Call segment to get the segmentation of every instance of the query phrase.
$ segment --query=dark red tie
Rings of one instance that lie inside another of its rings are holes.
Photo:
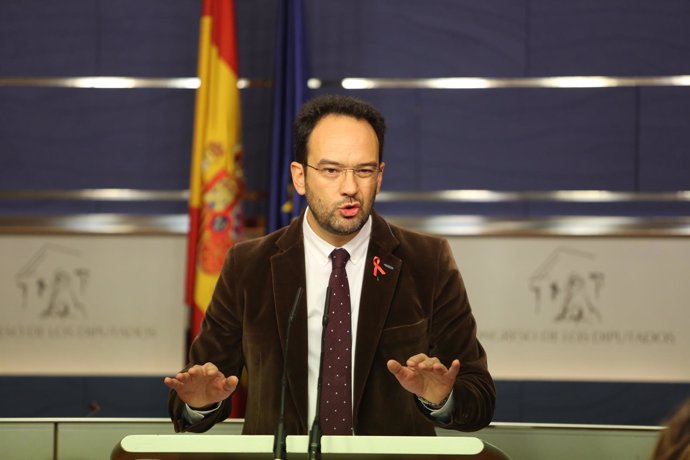
[[[352,435],[351,374],[352,376],[351,359],[352,336],[351,331],[351,309],[349,287],[345,266],[350,256],[345,249],[335,249],[330,256],[332,260],[332,271],[330,276],[329,285],[331,292],[327,328],[324,338],[321,405],[321,426],[323,435]]]

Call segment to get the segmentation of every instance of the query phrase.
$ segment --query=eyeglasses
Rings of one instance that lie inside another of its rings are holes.
[[[369,166],[365,166],[354,168],[346,168],[329,166],[323,167],[316,167],[304,162],[304,165],[316,170],[322,177],[333,180],[344,176],[347,171],[352,171],[355,177],[362,179],[372,179],[377,176],[380,170],[378,167]]]

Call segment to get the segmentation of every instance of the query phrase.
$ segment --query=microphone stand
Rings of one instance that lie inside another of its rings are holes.
[[[322,388],[322,372],[324,357],[324,345],[326,329],[328,324],[331,293],[331,288],[327,287],[326,298],[322,320],[322,327],[321,348],[319,370],[317,385],[317,393],[315,409],[315,415],[309,435],[308,448],[309,460],[321,460],[321,440],[322,434],[320,424],[320,407]]]
[[[293,306],[289,316],[286,333],[284,354],[283,361],[283,369],[281,385],[281,395],[279,413],[279,417],[274,436],[274,444],[273,451],[275,460],[286,460],[287,456],[286,449],[286,438],[287,434],[284,421],[285,415],[285,402],[287,382],[287,368],[288,350],[290,338],[290,333],[296,312],[297,307],[303,290],[300,286],[297,291]]]

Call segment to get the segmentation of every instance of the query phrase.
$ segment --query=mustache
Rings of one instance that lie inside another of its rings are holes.
[[[344,200],[336,205],[338,209],[339,208],[349,206],[360,205],[361,207],[361,202],[353,197],[348,197],[348,198]]]

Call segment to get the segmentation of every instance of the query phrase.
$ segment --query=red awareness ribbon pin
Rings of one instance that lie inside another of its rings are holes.
[[[381,268],[380,263],[380,259],[378,256],[374,256],[373,259],[374,270],[373,271],[373,276],[378,276],[378,272],[382,275],[386,275],[386,272]]]

